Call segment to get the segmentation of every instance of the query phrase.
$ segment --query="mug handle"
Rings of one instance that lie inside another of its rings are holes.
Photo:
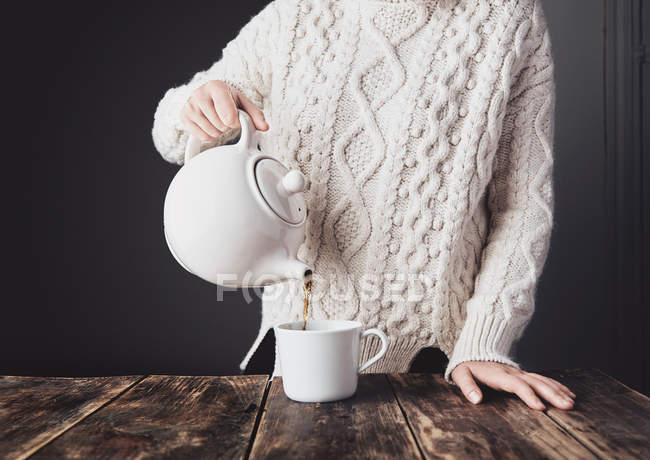
[[[237,144],[243,149],[251,148],[254,142],[254,135],[256,131],[251,118],[244,110],[238,108],[238,112],[241,129]],[[193,136],[194,135],[189,135],[184,154],[184,162],[185,164],[200,153],[201,143],[200,139]]]
[[[366,369],[373,364],[383,357],[388,348],[388,340],[385,334],[381,330],[377,329],[368,329],[362,333],[361,338],[371,335],[375,335],[379,337],[382,343],[382,347],[380,351],[376,355],[370,359],[365,363],[359,367],[358,372],[361,372]]]

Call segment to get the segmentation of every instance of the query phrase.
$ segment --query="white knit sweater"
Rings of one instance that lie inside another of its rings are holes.
[[[307,179],[308,222],[299,258],[314,268],[313,318],[358,319],[367,327],[382,328],[390,338],[389,352],[367,372],[405,372],[420,349],[432,345],[440,348],[450,357],[446,378],[457,364],[469,360],[488,360],[515,365],[510,348],[521,335],[534,310],[536,284],[546,260],[553,222],[554,197],[552,181],[555,85],[549,33],[540,0],[275,0],[252,18],[223,50],[223,57],[184,85],[168,90],[158,106],[153,127],[154,144],[165,159],[180,164],[187,137],[179,120],[179,111],[193,90],[208,80],[221,79],[246,94],[263,109],[271,130],[263,135],[262,150],[303,171]],[[302,318],[302,290],[299,280],[264,289],[260,334],[240,366],[244,366],[269,328],[277,323]],[[380,343],[369,338],[362,346],[362,361],[377,353]]]

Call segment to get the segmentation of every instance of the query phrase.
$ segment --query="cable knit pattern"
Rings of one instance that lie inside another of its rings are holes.
[[[548,29],[540,0],[275,0],[254,16],[224,48],[222,58],[183,85],[169,90],[161,100],[154,118],[153,135],[155,146],[166,160],[181,164],[187,136],[179,121],[179,111],[193,90],[208,80],[221,79],[244,93],[263,109],[271,129],[263,135],[262,150],[303,171],[307,179],[306,197],[309,210],[305,238],[297,256],[315,269],[311,310],[314,318],[354,319],[387,332],[391,343],[386,357],[369,368],[367,372],[406,372],[420,348],[437,345],[450,357],[446,378],[457,364],[469,360],[490,360],[518,366],[509,353],[534,312],[536,284],[547,258],[553,221],[553,186],[552,179],[555,94],[554,70]],[[279,322],[299,320],[302,310],[302,286],[297,280],[265,288],[262,301],[262,324],[258,337],[241,364],[242,369],[270,327]],[[380,342],[370,339],[362,344],[363,361],[378,352]],[[215,144],[225,143],[237,133],[225,132]],[[282,374],[277,359],[274,375]]]

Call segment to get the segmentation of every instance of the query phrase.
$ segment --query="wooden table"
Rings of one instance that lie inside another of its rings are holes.
[[[449,386],[439,375],[423,374],[361,375],[357,395],[345,401],[319,404],[296,403],[285,397],[279,377],[269,382],[268,376],[190,377],[160,375],[78,378],[0,377],[0,458],[57,458],[139,457],[242,458],[441,458],[650,458],[650,399],[596,370],[572,370],[548,374],[568,385],[578,395],[575,409],[567,412],[552,409],[542,412],[530,410],[516,398],[500,393],[486,393],[485,402],[475,407],[466,402],[456,387]]]

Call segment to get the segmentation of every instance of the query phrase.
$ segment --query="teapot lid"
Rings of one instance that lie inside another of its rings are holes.
[[[282,219],[288,223],[293,224],[299,224],[306,218],[306,203],[301,193],[304,189],[305,181],[304,177],[299,171],[295,170],[290,171],[277,160],[270,158],[263,158],[255,163],[255,179],[259,190],[263,198],[273,211]]]

